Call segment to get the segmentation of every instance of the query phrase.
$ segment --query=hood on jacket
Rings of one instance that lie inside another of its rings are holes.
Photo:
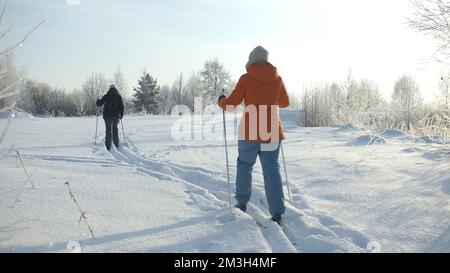
[[[250,76],[260,82],[265,83],[272,83],[278,80],[280,76],[279,75],[276,68],[272,64],[268,63],[264,64],[255,64],[248,67],[247,66],[247,71]]]

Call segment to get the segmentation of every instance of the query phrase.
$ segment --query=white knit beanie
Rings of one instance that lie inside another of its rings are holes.
[[[246,65],[246,68],[254,64],[263,64],[268,62],[269,53],[266,49],[261,46],[257,46],[257,47],[253,49],[249,56],[249,59]]]

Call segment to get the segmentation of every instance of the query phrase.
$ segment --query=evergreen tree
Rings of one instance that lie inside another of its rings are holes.
[[[160,88],[158,84],[156,79],[150,76],[150,74],[145,71],[141,77],[138,82],[138,87],[133,88],[134,92],[133,98],[133,105],[136,111],[140,112],[144,111],[148,114],[158,114],[158,103],[157,98],[159,94]]]

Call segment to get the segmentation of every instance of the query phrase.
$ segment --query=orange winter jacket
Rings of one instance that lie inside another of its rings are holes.
[[[279,141],[284,139],[284,133],[279,116],[278,108],[285,108],[289,106],[289,100],[285,86],[282,79],[278,74],[277,69],[272,65],[268,63],[266,64],[258,64],[252,65],[247,68],[247,73],[241,76],[235,88],[229,97],[222,98],[219,102],[220,107],[229,111],[233,111],[235,107],[239,105],[244,101],[245,109],[239,129],[239,140],[248,140],[262,142]]]

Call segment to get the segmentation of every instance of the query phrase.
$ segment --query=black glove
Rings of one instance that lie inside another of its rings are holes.
[[[226,98],[226,96],[225,95],[221,95],[220,97],[219,95],[218,102],[219,106],[220,105],[220,101],[222,98]]]

